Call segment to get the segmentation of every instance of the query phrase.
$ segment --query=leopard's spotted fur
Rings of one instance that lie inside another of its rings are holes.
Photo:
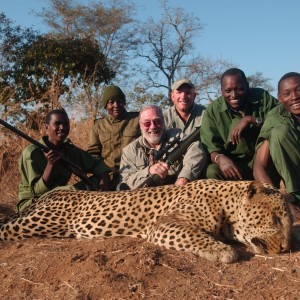
[[[123,236],[142,238],[166,248],[192,252],[211,261],[232,262],[236,261],[238,257],[237,253],[233,246],[226,244],[221,241],[223,237],[251,245],[256,253],[278,253],[284,250],[288,250],[290,246],[291,223],[288,209],[282,194],[277,190],[266,184],[247,181],[233,181],[197,180],[182,187],[170,186],[165,186],[128,191],[112,192],[69,191],[63,190],[53,191],[42,196],[38,201],[23,212],[3,220],[0,226],[0,239],[5,240],[15,240],[32,237],[66,237],[85,238]]]

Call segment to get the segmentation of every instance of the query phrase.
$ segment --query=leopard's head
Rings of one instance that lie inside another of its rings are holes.
[[[285,252],[290,249],[291,232],[292,224],[287,201],[285,200],[285,196],[281,192],[270,185],[254,181],[249,184],[247,194],[243,197],[238,210],[238,224],[239,229],[238,234],[238,240],[251,245],[255,253],[260,254],[267,254]]]

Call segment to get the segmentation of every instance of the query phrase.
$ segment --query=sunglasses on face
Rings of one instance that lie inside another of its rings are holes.
[[[141,124],[145,127],[150,127],[153,122],[154,127],[155,126],[159,126],[162,125],[162,120],[160,119],[157,119],[153,120],[148,120],[144,122],[141,122]]]

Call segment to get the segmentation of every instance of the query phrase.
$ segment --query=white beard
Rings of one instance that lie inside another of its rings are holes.
[[[150,144],[160,144],[161,139],[164,133],[164,129],[163,131],[162,129],[160,133],[148,132],[142,131],[143,136],[146,141]]]

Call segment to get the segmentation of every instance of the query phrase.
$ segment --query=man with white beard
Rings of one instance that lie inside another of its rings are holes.
[[[163,114],[161,109],[154,105],[149,105],[144,107],[140,111],[140,117],[139,122],[141,130],[142,136],[138,138],[123,149],[120,166],[120,173],[121,181],[118,187],[119,190],[128,189],[134,189],[140,187],[143,182],[151,175],[156,174],[161,178],[161,185],[172,184],[180,186],[199,178],[202,171],[206,165],[207,157],[200,141],[196,141],[191,144],[182,158],[170,166],[161,160],[154,161],[153,158],[157,152],[169,148],[169,152],[173,150],[170,145],[174,139],[178,138],[182,139],[186,138],[179,129],[174,128],[170,129],[166,129]]]

